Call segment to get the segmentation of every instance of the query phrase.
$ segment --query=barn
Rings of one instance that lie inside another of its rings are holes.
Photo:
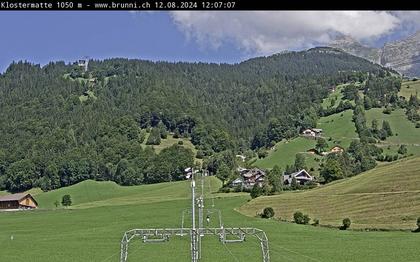
[[[31,195],[32,194],[22,193],[17,193],[19,194],[14,194],[2,196],[0,196],[0,209],[34,209],[38,207],[38,203],[36,201]]]

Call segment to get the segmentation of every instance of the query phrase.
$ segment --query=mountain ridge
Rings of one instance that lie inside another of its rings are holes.
[[[362,44],[353,38],[345,35],[339,36],[332,42],[328,45],[334,48],[338,48],[353,55],[361,57],[383,66],[392,68],[404,75],[411,77],[420,76],[420,31],[418,31],[413,34],[403,39],[385,43],[381,48],[370,47]]]

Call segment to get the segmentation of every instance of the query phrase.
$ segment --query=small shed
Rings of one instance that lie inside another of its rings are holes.
[[[38,203],[36,201],[31,195],[32,194],[24,193],[17,193],[19,194],[14,194],[2,196],[0,198],[0,209],[34,209],[38,207]]]

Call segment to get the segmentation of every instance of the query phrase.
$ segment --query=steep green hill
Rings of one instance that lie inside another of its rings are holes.
[[[275,164],[284,169],[288,165],[293,164],[296,154],[301,153],[305,154],[308,169],[313,168],[316,175],[319,165],[319,161],[323,156],[317,156],[307,153],[308,150],[314,148],[317,140],[301,137],[299,137],[288,141],[282,141],[276,144],[273,149],[269,150],[268,156],[258,160],[253,164],[258,167],[271,169]],[[327,141],[329,148],[331,148],[337,145],[347,148],[353,139],[357,139],[357,135],[354,124],[352,121],[352,110],[347,110],[341,113],[335,114],[325,117],[321,117],[318,122],[317,127],[323,129],[323,135]]]
[[[330,140],[332,141],[328,140],[329,145],[331,146],[339,145],[346,148],[350,145],[351,141],[358,138],[358,137],[354,123],[352,122],[353,110],[347,110],[343,112],[320,118],[317,125],[317,128],[323,128],[323,136],[327,138],[333,138]]]
[[[320,219],[320,224],[340,225],[343,218],[349,217],[352,221],[352,227],[359,228],[412,228],[420,212],[420,158],[416,157],[384,165],[351,178],[335,182],[312,190],[300,192],[286,192],[276,196],[260,197],[244,205],[239,209],[242,213],[253,216],[265,207],[270,206],[274,208],[276,216],[284,219],[291,220],[295,211],[301,211],[310,215],[310,217]]]

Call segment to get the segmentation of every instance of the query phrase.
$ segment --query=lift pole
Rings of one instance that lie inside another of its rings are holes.
[[[192,193],[192,221],[191,240],[191,261],[193,262],[197,262],[199,258],[199,252],[197,242],[198,238],[196,237],[198,236],[195,223],[195,204],[196,206],[195,199],[195,186],[194,169],[191,169],[192,173],[191,177],[192,179],[191,183]]]

